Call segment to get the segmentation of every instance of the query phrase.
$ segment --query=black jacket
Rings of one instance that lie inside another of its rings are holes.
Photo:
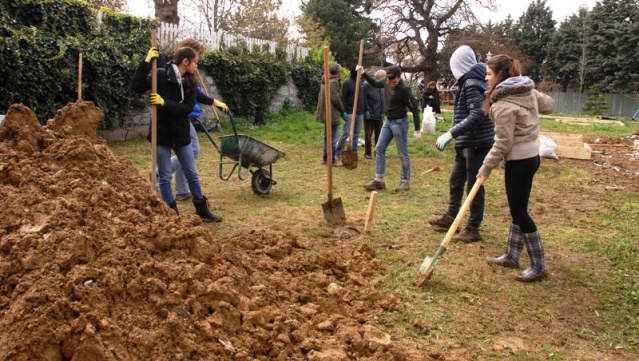
[[[377,81],[367,73],[363,73],[363,76],[366,81],[373,86],[379,88],[384,88],[385,92],[385,101],[386,107],[385,112],[388,119],[399,119],[407,117],[407,109],[410,109],[413,114],[413,118],[415,131],[419,131],[421,127],[419,105],[416,99],[412,94],[411,88],[407,86],[402,78],[394,88],[387,85],[386,79]]]
[[[168,147],[180,147],[188,145],[191,141],[190,134],[190,124],[188,116],[193,109],[196,102],[196,89],[186,89],[185,87],[182,95],[182,86],[178,83],[176,74],[171,64],[167,64],[167,67],[157,69],[157,92],[164,100],[164,106],[157,106],[157,144]],[[132,78],[132,89],[137,92],[143,93],[151,89],[151,64],[142,61]],[[150,132],[147,139],[151,140]]]
[[[467,73],[462,76],[456,84],[457,89],[454,93],[455,97],[454,107],[453,124],[450,131],[455,140],[455,147],[459,149],[472,147],[477,148],[491,147],[494,142],[494,124],[482,110],[484,99],[484,92],[487,90],[488,86],[485,80],[486,74],[486,67],[484,63],[478,63]]]
[[[366,108],[370,113],[370,118],[374,120],[382,120],[384,116],[385,100],[384,89],[374,87],[368,83],[365,83],[363,88],[364,88],[365,97],[366,101]]]
[[[341,99],[344,106],[345,110],[348,114],[352,114],[355,97],[355,93],[356,79],[348,78],[342,83],[341,88]],[[365,111],[365,100],[362,81],[360,81],[360,88],[358,92],[357,114],[363,116]]]

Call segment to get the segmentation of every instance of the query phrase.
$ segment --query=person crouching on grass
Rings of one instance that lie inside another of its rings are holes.
[[[150,94],[150,103],[157,106],[157,149],[156,153],[160,193],[163,200],[178,213],[177,205],[172,191],[171,182],[172,175],[171,166],[171,149],[175,152],[181,165],[193,196],[193,201],[197,214],[205,222],[217,222],[222,221],[220,217],[211,213],[208,207],[207,199],[202,193],[198,172],[191,144],[189,114],[193,109],[196,102],[196,96],[198,83],[194,75],[197,70],[198,56],[197,52],[192,48],[184,47],[177,50],[171,62],[164,68],[157,68],[157,93]],[[132,79],[132,89],[142,94],[151,88],[151,61],[159,56],[158,48],[151,48],[146,57],[139,65]],[[151,136],[149,131],[149,141]]]
[[[487,263],[512,268],[519,268],[520,255],[525,244],[531,263],[529,267],[516,275],[516,280],[523,282],[534,282],[547,277],[542,241],[535,222],[528,213],[528,205],[534,176],[540,165],[539,146],[538,138],[540,125],[539,114],[549,114],[554,110],[555,102],[551,97],[537,91],[534,83],[530,78],[521,75],[521,65],[519,61],[501,53],[486,60],[488,89],[483,107],[495,124],[495,141],[476,177],[484,181],[488,178],[492,170],[498,167],[503,159],[505,163],[505,187],[512,221],[505,255],[494,258],[488,258]]]

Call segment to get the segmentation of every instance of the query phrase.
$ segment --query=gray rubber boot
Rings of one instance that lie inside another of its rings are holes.
[[[537,231],[532,233],[527,233],[522,235],[531,263],[527,269],[517,274],[516,279],[522,282],[534,282],[542,279],[547,276],[547,271],[545,266],[544,251],[540,234]]]
[[[518,225],[514,224],[511,224],[506,252],[505,254],[499,257],[493,258],[488,258],[487,261],[488,263],[495,264],[505,267],[512,268],[520,268],[519,259],[524,246],[523,236]]]

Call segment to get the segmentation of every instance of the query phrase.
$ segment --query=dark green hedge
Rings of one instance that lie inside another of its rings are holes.
[[[27,0],[0,0],[0,103],[0,113],[4,113],[11,104],[21,103],[31,108],[43,123],[53,117],[59,108],[77,100],[78,55],[81,51],[83,57],[82,98],[93,102],[105,111],[105,121],[99,126],[103,129],[114,129],[124,126],[123,121],[132,110],[148,105],[148,97],[133,93],[130,89],[131,76],[150,46],[150,31],[158,25],[156,21],[105,11],[98,23],[97,14],[86,3],[74,0],[39,1]],[[209,52],[200,62],[200,68],[213,76],[224,100],[237,115],[253,115],[267,110],[269,105],[290,76],[298,88],[299,95],[307,109],[314,109],[322,71],[322,63],[309,57],[299,61],[287,62],[285,52],[278,48],[274,54],[258,47],[249,50],[245,45],[223,51]]]

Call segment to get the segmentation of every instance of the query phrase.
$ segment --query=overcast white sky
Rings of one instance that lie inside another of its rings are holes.
[[[502,21],[510,14],[515,21],[526,11],[529,5],[533,0],[496,0],[497,8],[497,12],[485,12],[486,20],[490,19],[494,22]],[[595,5],[596,0],[546,0],[546,4],[550,7],[554,18],[558,23],[562,21],[568,16],[577,12],[578,8],[583,5],[590,9]],[[149,0],[127,0],[130,9],[133,14],[140,16],[153,16],[154,12],[153,7],[153,1]],[[302,0],[284,0],[282,12],[283,15],[291,18],[300,13],[299,7]]]

